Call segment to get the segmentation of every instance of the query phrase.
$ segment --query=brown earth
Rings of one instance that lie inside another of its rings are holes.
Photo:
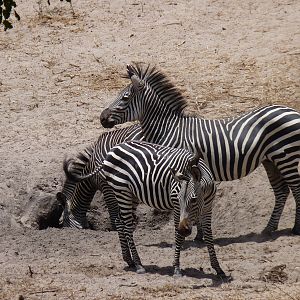
[[[225,272],[232,275],[234,281],[227,283],[217,282],[210,267],[206,248],[193,245],[190,237],[182,254],[182,266],[186,275],[179,279],[172,278],[173,230],[172,222],[162,216],[152,217],[152,212],[143,206],[140,211],[141,222],[136,231],[136,242],[147,273],[141,276],[124,268],[116,232],[107,232],[107,214],[98,195],[90,213],[98,230],[76,230],[51,228],[40,230],[24,227],[19,219],[28,213],[32,200],[39,195],[54,196],[63,183],[62,161],[65,155],[73,155],[95,140],[104,129],[99,124],[99,114],[127,82],[120,77],[125,71],[125,65],[130,62],[142,62],[154,64],[167,73],[180,88],[184,89],[190,104],[189,110],[208,118],[231,116],[265,104],[274,103],[285,104],[300,110],[299,89],[300,44],[299,31],[299,1],[287,0],[282,1],[196,0],[139,1],[135,0],[116,1],[74,0],[74,16],[68,3],[52,0],[49,8],[46,1],[18,1],[18,11],[22,18],[11,31],[0,33],[1,68],[0,75],[0,130],[1,134],[0,205],[0,299],[172,299],[300,299],[300,237],[290,235],[294,220],[295,206],[293,198],[289,197],[277,232],[271,238],[260,235],[269,218],[274,200],[262,167],[249,176],[238,181],[220,183],[215,203],[213,224],[217,255]]]

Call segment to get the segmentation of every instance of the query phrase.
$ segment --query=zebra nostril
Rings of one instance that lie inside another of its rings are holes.
[[[100,115],[100,120],[101,122],[106,120],[110,116],[110,112],[111,113],[109,108],[105,108],[107,109],[104,109]]]

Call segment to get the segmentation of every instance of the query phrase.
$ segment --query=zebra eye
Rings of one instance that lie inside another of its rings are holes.
[[[194,204],[198,203],[197,202],[197,197],[192,197],[191,199],[191,203]]]
[[[129,97],[129,93],[127,92],[126,91],[123,95],[122,99],[124,100],[128,100]]]

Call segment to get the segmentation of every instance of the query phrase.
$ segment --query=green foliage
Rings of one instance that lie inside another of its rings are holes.
[[[17,20],[20,20],[20,17],[16,11],[15,12],[16,2],[13,0],[0,0],[0,25],[3,25],[5,30],[13,28],[13,24],[12,26],[11,21],[8,20],[10,16],[12,11],[14,11],[14,14]]]

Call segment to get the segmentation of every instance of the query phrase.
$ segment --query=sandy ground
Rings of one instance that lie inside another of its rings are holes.
[[[213,227],[218,258],[225,272],[232,275],[233,281],[227,284],[217,281],[210,267],[206,248],[193,244],[191,235],[182,253],[182,266],[186,275],[179,279],[172,278],[173,240],[173,226],[166,216],[161,216],[151,219],[151,213],[146,207],[140,210],[141,220],[135,235],[138,248],[147,272],[144,276],[126,269],[121,258],[117,233],[107,231],[107,215],[102,206],[101,198],[97,195],[91,213],[97,224],[96,230],[72,230],[51,228],[41,231],[23,227],[19,221],[30,201],[40,193],[56,194],[63,182],[62,161],[65,155],[72,155],[91,143],[104,131],[99,122],[99,113],[128,81],[120,77],[125,71],[125,64],[132,62],[142,62],[154,64],[168,74],[178,86],[184,90],[190,104],[190,110],[208,118],[234,115],[268,103],[282,103],[300,110],[299,83],[300,70],[299,1],[288,0],[280,1],[250,1],[228,0],[204,1],[189,0],[145,1],[129,0],[119,1],[73,0],[75,16],[67,3],[52,0],[50,8],[45,1],[18,1],[18,11],[22,18],[10,32],[0,32],[0,113],[1,155],[0,183],[0,299],[174,299],[300,299],[300,237],[290,235],[290,229],[294,223],[295,201],[289,197],[277,232],[269,238],[259,234],[268,221],[274,202],[273,196],[262,168],[240,181],[221,183],[215,200]]]

